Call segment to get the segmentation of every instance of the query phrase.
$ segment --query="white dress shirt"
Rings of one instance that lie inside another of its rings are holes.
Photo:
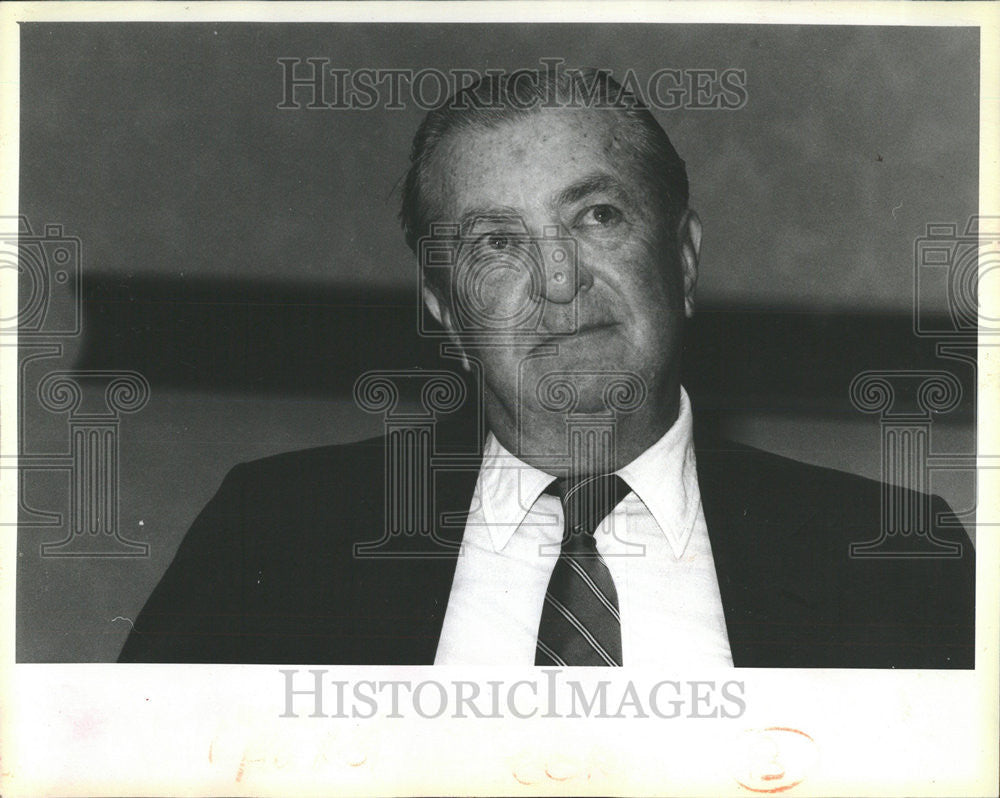
[[[686,668],[733,666],[718,584],[697,481],[690,402],[682,387],[678,419],[661,439],[618,472],[632,490],[595,532],[597,547],[609,569],[618,592],[624,666]],[[464,536],[434,664],[487,664],[532,665],[545,592],[558,556],[563,530],[561,505],[557,498],[542,492],[554,477],[528,465],[507,451],[492,434],[488,438]]]

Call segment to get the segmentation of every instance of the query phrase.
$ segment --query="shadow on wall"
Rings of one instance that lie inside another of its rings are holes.
[[[420,321],[417,291],[346,288],[321,284],[206,279],[130,278],[91,273],[83,285],[84,337],[75,367],[85,369],[130,369],[141,372],[155,388],[281,396],[349,398],[355,378],[367,370],[442,367],[437,354],[440,338],[418,335]],[[962,384],[963,402],[948,416],[968,422],[974,417],[975,380],[971,370],[958,361],[937,358],[933,339],[915,337],[908,314],[718,306],[701,308],[688,328],[684,353],[684,383],[703,411],[722,413],[854,413],[847,390],[857,373],[871,369],[948,369]]]

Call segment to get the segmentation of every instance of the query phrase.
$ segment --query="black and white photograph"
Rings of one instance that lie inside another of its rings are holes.
[[[3,464],[7,727],[20,737],[8,794],[564,794],[987,794],[997,731],[995,432],[995,316],[984,311],[1000,249],[1000,205],[995,204],[997,13],[986,4],[923,4],[891,21],[899,3],[833,4],[823,20],[765,3],[671,17],[672,3],[632,16],[591,5],[420,4],[188,4],[68,4],[65,14],[30,3],[6,11],[4,73],[3,227]],[[147,741],[159,725],[185,741],[158,764]],[[650,756],[658,740],[676,739],[672,756]],[[81,775],[86,760],[117,763]]]

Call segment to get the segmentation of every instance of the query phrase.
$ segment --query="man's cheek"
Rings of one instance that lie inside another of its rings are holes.
[[[673,307],[683,303],[683,277],[679,259],[672,242],[659,235],[647,235],[641,239],[639,249],[632,261],[630,271],[640,288],[639,301],[647,301],[650,296],[655,297],[658,302],[667,302]]]

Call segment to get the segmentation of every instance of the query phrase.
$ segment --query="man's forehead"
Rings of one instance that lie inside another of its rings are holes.
[[[456,220],[471,209],[492,207],[517,208],[574,198],[566,191],[586,181],[594,189],[625,185],[635,177],[634,150],[628,147],[624,118],[616,111],[585,109],[541,109],[522,117],[505,120],[497,126],[474,126],[451,134],[440,146],[431,165],[428,183],[447,217]]]

